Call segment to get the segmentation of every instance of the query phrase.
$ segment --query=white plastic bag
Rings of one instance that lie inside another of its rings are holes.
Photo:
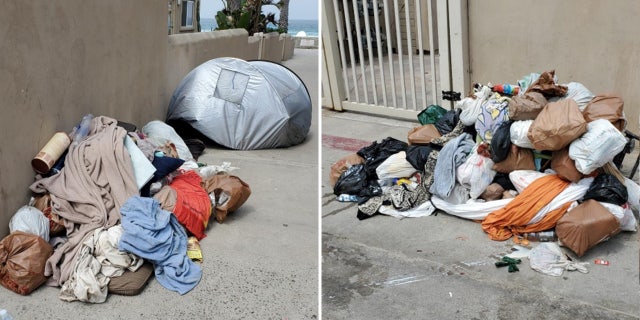
[[[510,136],[511,142],[517,146],[522,148],[535,149],[533,145],[527,135],[529,128],[534,120],[523,120],[519,121],[514,121],[510,128]]]
[[[469,188],[470,188],[471,180],[471,176],[473,171],[473,167],[472,163],[468,161],[471,155],[471,154],[475,153],[475,148],[465,162],[456,168],[456,179],[460,184]]]
[[[168,142],[170,142],[174,144],[178,153],[179,158],[186,161],[194,159],[186,144],[182,138],[177,133],[174,128],[159,120],[155,120],[148,123],[142,128],[142,132],[147,136],[150,141],[157,145],[163,145]]]
[[[523,95],[531,84],[538,80],[540,76],[540,73],[534,73],[536,72],[523,76],[523,78],[522,79],[517,81],[517,85],[521,88],[520,90],[520,94]],[[554,82],[558,83],[557,82],[557,78],[554,74]]]
[[[474,125],[482,111],[482,106],[484,102],[488,100],[492,93],[491,89],[487,86],[482,86],[482,88],[473,94],[475,98],[467,97],[457,103],[457,107],[462,110],[459,119],[462,123],[466,126]]]
[[[230,162],[223,162],[222,165],[209,165],[202,167],[197,168],[196,171],[201,177],[204,180],[209,179],[215,175],[223,173],[227,174],[240,168],[232,167]]]
[[[586,88],[583,84],[576,82],[571,82],[567,84],[568,90],[567,94],[565,98],[573,99],[577,103],[579,108],[581,112],[585,109],[588,103],[595,97],[593,93]]]
[[[549,103],[563,99],[573,99],[577,104],[581,112],[583,112],[589,102],[595,97],[593,93],[586,88],[583,84],[576,82],[571,82],[563,85],[568,86],[568,90],[566,95],[560,98],[556,97],[549,99]]]
[[[501,209],[514,199],[512,198],[503,199],[491,201],[486,201],[470,200],[462,204],[454,204],[446,201],[435,195],[431,197],[431,201],[435,207],[451,215],[457,216],[462,218],[474,220],[482,220],[493,211]]]
[[[9,223],[10,232],[19,231],[39,236],[48,242],[49,240],[49,219],[38,209],[32,206],[23,206],[14,214]]]
[[[395,209],[392,205],[384,205],[379,208],[379,213],[399,218],[409,218],[409,217],[413,218],[417,217],[430,216],[436,209],[430,201],[425,201],[420,205],[414,208],[404,211],[399,211]]]
[[[615,204],[604,202],[600,202],[599,200],[599,203],[607,209],[611,214],[615,216],[619,223],[621,221],[624,216],[624,208],[621,206]]]
[[[569,261],[558,245],[553,242],[542,242],[532,249],[529,254],[530,265],[532,269],[545,274],[553,276],[561,276],[565,270],[572,271],[577,270],[583,273],[588,273],[586,266],[587,263],[576,263]]]
[[[449,196],[449,197],[442,199],[449,203],[454,204],[463,204],[470,200],[470,189],[458,183],[456,183],[453,188]]]
[[[494,162],[489,158],[483,156],[475,152],[470,158],[474,157],[476,158],[471,160],[474,167],[471,176],[471,182],[470,195],[471,199],[477,199],[486,189],[491,183],[495,177],[496,173],[492,168],[494,166]]]
[[[640,186],[637,184],[632,180],[628,178],[625,178],[625,186],[627,187],[628,195],[628,202],[631,209],[637,213],[640,211]]]
[[[637,231],[637,222],[628,204],[621,206],[615,204],[603,202],[598,202],[603,206],[611,213],[614,215],[620,224],[621,231],[630,231],[634,232]]]
[[[384,161],[376,168],[376,173],[379,179],[383,180],[391,178],[403,178],[412,176],[417,170],[406,160],[406,151],[402,151],[390,156]]]
[[[509,173],[509,177],[512,183],[515,187],[517,192],[520,193],[535,180],[549,174],[531,170],[516,170]]]
[[[627,141],[623,134],[607,120],[603,119],[597,119],[587,124],[587,131],[580,137],[571,143],[569,149],[569,157],[575,161],[575,165],[577,170],[586,175],[591,173],[613,159],[616,155],[622,151]]]
[[[624,216],[620,222],[622,232],[623,231],[627,231],[636,232],[637,230],[638,223],[636,218],[634,214],[629,205],[626,205],[624,212]]]

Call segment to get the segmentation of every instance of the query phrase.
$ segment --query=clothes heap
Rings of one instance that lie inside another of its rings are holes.
[[[514,85],[474,85],[474,93],[457,102],[455,109],[447,111],[436,105],[428,107],[417,116],[422,125],[408,131],[408,143],[389,137],[364,148],[332,164],[330,179],[335,195],[353,195],[358,203],[358,218],[362,220],[380,214],[402,217],[429,216],[437,209],[452,215],[481,222],[482,228],[492,240],[520,239],[524,234],[554,230],[562,244],[581,256],[590,248],[621,231],[637,231],[637,213],[640,208],[640,187],[632,180],[623,176],[618,169],[625,154],[630,152],[631,139],[625,134],[626,121],[623,109],[623,99],[615,94],[594,95],[581,83],[558,84],[554,71],[526,75]]]
[[[34,193],[30,203],[19,210],[10,221],[10,234],[0,242],[0,284],[20,294],[28,294],[46,282],[50,286],[61,287],[59,298],[67,301],[104,302],[109,294],[135,295],[142,291],[153,272],[160,285],[181,294],[187,293],[199,283],[202,273],[201,267],[188,256],[188,246],[205,237],[211,215],[221,224],[229,213],[237,210],[250,196],[251,188],[238,177],[229,173],[235,169],[225,162],[220,166],[198,163],[197,159],[205,148],[201,141],[185,141],[168,125],[161,121],[151,121],[139,131],[134,125],[121,122],[109,117],[87,115],[70,135],[61,137],[68,142],[62,145],[66,151],[48,171],[42,169],[41,163],[34,160],[34,169],[40,173],[29,189]]]

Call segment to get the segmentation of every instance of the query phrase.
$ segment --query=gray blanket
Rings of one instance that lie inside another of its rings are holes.
[[[434,170],[434,182],[430,187],[429,192],[442,198],[448,198],[455,185],[456,173],[456,168],[464,162],[474,146],[475,145],[470,134],[464,133],[445,144],[441,150]]]

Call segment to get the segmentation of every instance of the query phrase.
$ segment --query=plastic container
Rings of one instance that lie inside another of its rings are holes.
[[[359,201],[359,200],[358,196],[354,195],[344,194],[340,194],[337,198],[338,201],[343,202],[355,202]]]
[[[548,242],[557,241],[558,239],[555,230],[549,230],[545,231],[530,233],[526,233],[524,234],[524,238],[530,241],[543,242]]]
[[[14,318],[9,314],[7,310],[3,309],[0,309],[0,320],[13,320]]]
[[[512,85],[506,84],[497,84],[499,85],[495,85],[492,87],[492,91],[508,95],[518,95],[519,93],[520,87]]]
[[[92,114],[88,114],[83,117],[83,118],[79,126],[79,127],[76,128],[72,134],[72,145],[75,145],[79,143],[87,137],[89,133],[91,126],[91,121],[92,121],[94,117]]]

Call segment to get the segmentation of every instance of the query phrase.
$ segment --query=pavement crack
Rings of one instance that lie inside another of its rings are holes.
[[[328,216],[334,215],[343,211],[351,208],[357,205],[357,203],[353,202],[346,206],[332,211],[328,213],[323,215],[322,218],[324,218]],[[332,200],[328,202],[335,201],[333,200]]]

